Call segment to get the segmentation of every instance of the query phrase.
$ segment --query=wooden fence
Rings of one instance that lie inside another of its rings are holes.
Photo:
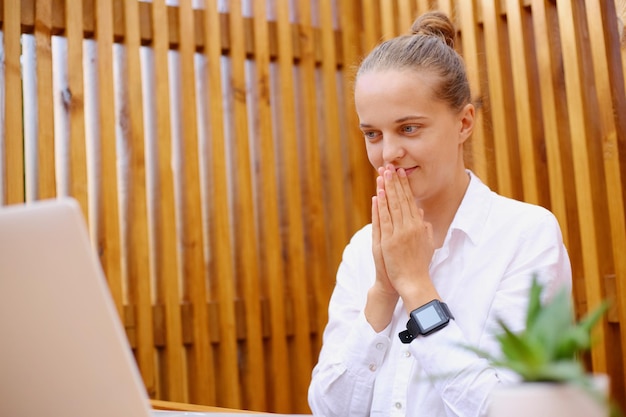
[[[497,192],[550,208],[560,221],[573,264],[575,301],[579,314],[608,297],[613,303],[588,362],[591,369],[611,375],[613,397],[625,402],[626,299],[626,238],[624,185],[626,181],[626,43],[623,29],[626,7],[624,0],[392,0],[204,1],[198,6],[189,0],[168,4],[163,0],[0,0],[1,37],[0,206],[70,194],[80,202],[151,398],[277,412],[308,412],[306,393],[327,316],[326,308],[343,247],[353,232],[368,222],[374,172],[367,162],[352,103],[351,81],[357,60],[381,39],[405,32],[416,15],[433,7],[449,13],[456,21],[475,99],[480,106],[478,127],[467,149],[467,164]]]

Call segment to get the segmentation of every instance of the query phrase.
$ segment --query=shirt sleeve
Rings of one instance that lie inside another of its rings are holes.
[[[391,326],[379,333],[375,332],[365,318],[362,308],[367,291],[371,283],[366,275],[368,268],[362,268],[369,260],[361,258],[363,253],[371,253],[371,248],[366,249],[367,242],[362,243],[358,233],[344,251],[343,258],[338,270],[336,285],[329,304],[329,320],[324,332],[324,339],[318,362],[313,371],[308,396],[310,407],[314,414],[329,417],[364,416],[369,415],[372,399],[374,383],[378,368],[384,359],[385,353],[390,343]]]

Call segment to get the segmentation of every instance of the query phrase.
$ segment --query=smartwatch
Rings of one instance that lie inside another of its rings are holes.
[[[402,342],[407,344],[420,335],[426,336],[439,330],[448,325],[449,321],[454,318],[446,304],[440,301],[435,299],[424,305],[410,312],[410,317],[407,323],[407,330],[400,332],[399,337]]]

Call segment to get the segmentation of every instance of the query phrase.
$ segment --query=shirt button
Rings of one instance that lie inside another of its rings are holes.
[[[379,350],[383,350],[384,348],[384,344],[382,343],[377,343],[376,345],[376,349]]]
[[[409,357],[411,356],[410,350],[409,352],[408,350],[404,352],[404,356],[408,358]]]
[[[369,370],[373,372],[376,371],[377,367],[375,364],[370,364],[369,366]]]
[[[402,404],[400,402],[396,402],[395,404],[395,408],[397,409],[401,409],[402,408]]]

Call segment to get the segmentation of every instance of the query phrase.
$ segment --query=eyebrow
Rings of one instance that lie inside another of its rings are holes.
[[[411,115],[410,116],[406,116],[395,120],[394,123],[397,124],[403,123],[409,121],[422,119],[426,119],[428,117],[423,116]],[[372,127],[372,125],[365,123],[360,123],[359,126],[361,128],[367,128]]]

